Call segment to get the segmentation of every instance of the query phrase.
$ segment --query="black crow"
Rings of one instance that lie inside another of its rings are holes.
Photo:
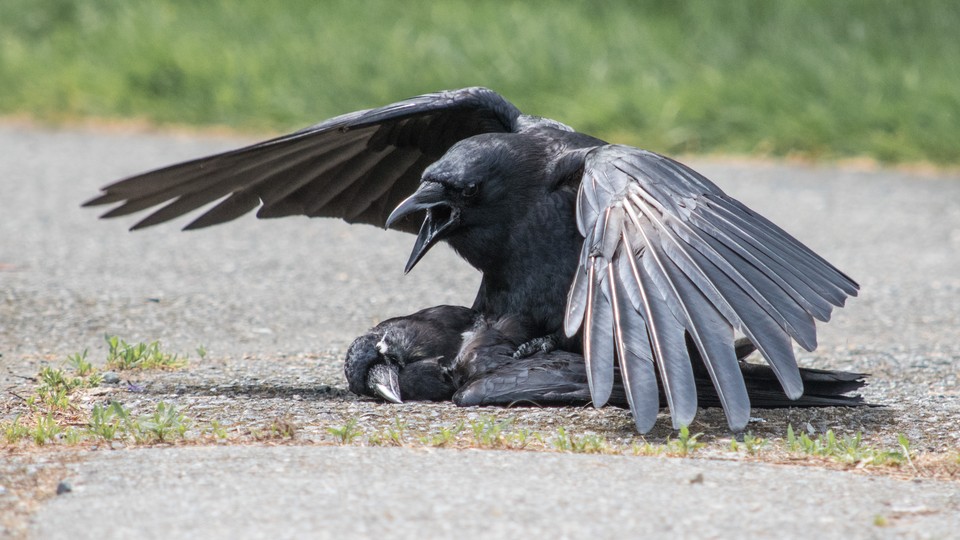
[[[443,373],[457,356],[462,344],[463,333],[473,328],[478,316],[476,312],[464,307],[442,305],[425,309],[408,316],[387,319],[353,342],[348,349],[344,365],[344,371],[350,391],[358,395],[376,396],[398,404],[402,399],[418,401],[442,401],[451,399],[456,389],[451,378]]]
[[[781,229],[732,198],[697,172],[671,159],[632,147],[611,145],[552,120],[525,115],[495,92],[478,87],[424,95],[375,109],[351,113],[269,141],[131,177],[108,186],[86,205],[120,203],[103,217],[121,216],[164,204],[133,227],[140,228],[164,222],[214,201],[220,201],[185,228],[199,228],[230,220],[259,207],[258,217],[327,216],[419,233],[405,270],[409,271],[436,242],[444,241],[484,275],[473,308],[492,320],[511,315],[527,320],[531,330],[518,356],[538,350],[582,350],[592,402],[599,407],[607,403],[614,386],[615,365],[620,364],[625,390],[638,430],[650,430],[658,412],[656,396],[662,388],[675,427],[692,422],[698,404],[692,364],[685,344],[688,335],[701,355],[732,429],[741,430],[749,419],[750,399],[734,350],[735,330],[745,334],[767,360],[790,400],[802,396],[803,385],[791,341],[810,351],[816,347],[815,319],[825,321],[859,285]]]
[[[561,350],[533,352],[519,359],[514,353],[530,333],[529,325],[513,315],[492,321],[464,307],[436,306],[408,316],[387,319],[354,341],[346,354],[345,373],[351,390],[356,394],[382,398],[394,402],[451,400],[459,406],[476,406],[530,404],[541,406],[579,406],[591,402],[585,362],[581,354]],[[799,368],[806,392],[797,400],[787,399],[770,366],[743,361],[757,349],[747,338],[735,342],[735,352],[752,406],[758,408],[860,406],[865,404],[860,395],[844,395],[863,387],[866,374]],[[711,383],[709,373],[695,345],[689,338],[686,346],[692,362],[699,406],[720,406],[719,396]],[[608,404],[629,408],[619,368],[615,371],[614,386]],[[662,390],[658,397],[658,408],[667,405]]]
[[[529,333],[522,320],[511,316],[492,321],[480,317],[471,331],[466,333],[462,348],[449,367],[443,366],[441,373],[451,380],[456,390],[451,399],[460,406],[483,405],[508,405],[522,403],[541,405],[584,405],[591,401],[586,365],[582,355],[566,351],[537,351],[523,358],[516,358],[514,352]],[[805,394],[796,400],[789,399],[780,387],[770,366],[743,361],[757,349],[747,338],[741,338],[735,342],[735,352],[751,403],[756,408],[855,406],[865,405],[860,395],[844,395],[865,385],[866,374],[804,368],[800,368],[800,376],[805,386]],[[687,350],[692,362],[698,402],[701,407],[722,406],[719,396],[711,381],[709,371],[694,343],[688,337]],[[609,403],[619,407],[630,408],[619,367],[614,372],[614,383]],[[657,403],[658,408],[667,405],[665,393],[661,390]]]

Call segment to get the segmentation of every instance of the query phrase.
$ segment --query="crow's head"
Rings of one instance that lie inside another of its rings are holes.
[[[487,242],[496,241],[496,235],[506,230],[512,210],[526,200],[525,188],[535,184],[528,180],[537,177],[543,166],[536,162],[541,152],[530,152],[518,134],[482,134],[458,142],[440,159],[425,169],[418,189],[392,212],[387,221],[387,228],[401,218],[417,211],[426,211],[426,215],[404,271],[409,272],[432,246],[441,240],[448,240],[469,235],[473,239]]]
[[[390,327],[380,335],[371,333],[357,338],[348,349],[344,369],[350,390],[356,394],[382,398],[395,403],[401,403],[400,372],[407,364],[424,360],[421,353],[410,339],[411,335],[400,328]]]
[[[442,365],[453,359],[459,350],[462,332],[471,326],[476,316],[475,312],[467,308],[455,306],[435,306],[406,317],[400,317],[386,320],[366,334],[357,338],[348,349],[344,366],[344,371],[350,390],[355,394],[381,398],[396,403],[413,400],[436,401],[450,399],[454,390],[448,377],[444,377]]]

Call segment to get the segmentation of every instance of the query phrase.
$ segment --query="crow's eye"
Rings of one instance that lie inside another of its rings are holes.
[[[477,195],[479,191],[479,188],[477,184],[471,184],[463,189],[462,194],[465,198],[471,198]]]

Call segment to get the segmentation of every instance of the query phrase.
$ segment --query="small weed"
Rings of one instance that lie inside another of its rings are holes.
[[[298,427],[293,420],[292,417],[286,416],[283,417],[275,418],[272,422],[269,428],[272,435],[277,438],[286,439],[292,439],[295,437]]]
[[[73,368],[79,377],[85,377],[92,374],[94,371],[93,365],[87,360],[88,351],[86,349],[81,353],[76,353],[67,357],[66,364]]]
[[[570,438],[563,426],[557,428],[556,436],[553,439],[552,444],[555,450],[559,452],[572,452],[572,446]]]
[[[118,407],[122,412],[122,406],[115,402],[108,406],[94,405],[88,425],[88,430],[94,437],[108,441],[112,441],[122,430],[121,424],[123,417],[117,413]]]
[[[901,455],[904,457],[907,464],[911,466],[911,468],[916,469],[913,463],[912,457],[912,453],[910,447],[910,442],[908,438],[902,433],[898,433],[898,443],[900,447],[901,451]]]
[[[144,343],[130,344],[114,336],[110,336],[105,338],[108,344],[108,355],[106,368],[115,370],[150,369],[162,369],[173,370],[182,368],[187,365],[187,360],[161,351],[159,341],[154,341],[148,344]]]
[[[83,380],[79,377],[70,377],[60,368],[55,369],[46,366],[41,368],[39,374],[40,388],[59,389],[64,389],[68,391],[83,386]]]
[[[685,457],[702,448],[704,444],[697,441],[702,433],[691,435],[687,426],[681,426],[677,439],[668,438],[665,445],[667,453]]]
[[[662,454],[664,449],[663,445],[655,445],[644,440],[643,443],[633,443],[631,448],[633,455],[641,456],[656,456]]]
[[[197,354],[200,359],[203,360],[207,354],[207,352],[206,348],[202,345],[201,345],[196,348],[196,350]]]
[[[403,446],[405,443],[405,433],[409,426],[398,417],[394,418],[394,426],[386,430],[384,440],[386,444],[397,446]]]
[[[14,444],[23,439],[30,437],[31,431],[29,427],[20,423],[21,417],[19,414],[13,421],[3,423],[2,428],[4,439],[8,444]]]
[[[368,444],[375,446],[403,446],[407,443],[406,436],[406,432],[409,426],[398,417],[395,416],[393,426],[387,428],[376,433],[372,434],[367,437]],[[424,440],[421,436],[421,442]]]
[[[508,439],[505,435],[505,431],[512,425],[514,419],[507,419],[499,422],[494,416],[489,415],[476,422],[471,422],[470,427],[474,442],[478,447],[485,448],[495,448],[508,447],[509,443]]]
[[[431,446],[440,447],[445,447],[450,445],[455,442],[459,434],[465,430],[465,424],[462,420],[452,427],[441,427],[436,434],[429,436],[424,436],[420,438],[421,443]]]
[[[350,419],[346,424],[340,427],[328,427],[327,431],[333,435],[339,445],[345,445],[350,444],[361,434],[361,430],[357,426],[357,419]]]
[[[135,439],[139,442],[147,442],[154,440],[161,442],[168,442],[176,438],[182,438],[189,427],[190,421],[172,405],[168,405],[164,402],[159,402],[153,414],[139,418],[135,424]]]
[[[748,432],[743,435],[743,444],[747,453],[752,456],[756,456],[769,445],[769,441],[761,437],[756,436],[749,432]]]
[[[216,438],[220,440],[225,440],[228,436],[227,430],[217,421],[215,420],[211,422],[211,423],[207,432],[212,435]]]
[[[78,444],[86,439],[86,431],[71,427],[67,427],[61,434],[61,439],[67,444],[72,446]]]
[[[38,418],[37,423],[31,431],[32,438],[35,444],[41,446],[49,442],[54,442],[61,431],[61,428],[51,413]]]
[[[561,425],[558,429],[552,443],[555,450],[562,452],[579,453],[610,453],[614,450],[605,438],[596,434],[585,434],[580,436],[576,436],[567,432]]]
[[[69,390],[63,387],[57,388],[42,387],[37,390],[34,400],[27,401],[30,405],[37,404],[44,406],[48,410],[67,410],[71,405],[69,394]]]
[[[84,378],[69,376],[61,368],[42,367],[38,375],[39,384],[36,389],[35,398],[27,402],[31,405],[38,404],[44,406],[48,410],[64,410],[70,408],[70,393],[76,389],[85,386]]]
[[[532,440],[542,443],[543,441],[539,433],[533,432],[526,429],[520,429],[507,434],[505,442],[508,447],[512,449],[519,450],[525,449]]]
[[[812,438],[803,432],[797,437],[791,425],[788,425],[786,446],[789,451],[823,458],[844,463],[861,465],[898,466],[905,464],[912,465],[912,461],[909,440],[902,434],[898,435],[899,450],[881,450],[863,444],[862,434],[859,432],[852,436],[837,437],[832,430]]]
[[[122,406],[119,402],[113,401],[109,407],[109,413],[119,420],[119,426],[125,433],[134,434],[140,430],[140,427],[136,418],[132,417],[130,411]]]
[[[385,434],[381,432],[377,432],[367,436],[367,444],[374,446],[387,446],[388,444]]]
[[[572,438],[571,445],[574,453],[590,453],[595,454],[610,453],[612,450],[609,444],[605,438],[596,434],[585,434],[577,438]]]

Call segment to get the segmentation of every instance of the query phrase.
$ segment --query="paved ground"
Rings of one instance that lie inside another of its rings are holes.
[[[719,460],[322,446],[327,428],[355,415],[376,428],[400,417],[427,430],[475,413],[443,405],[381,406],[345,395],[339,373],[340,355],[353,337],[383,318],[441,303],[469,303],[479,277],[447,250],[435,250],[407,277],[401,271],[412,237],[324,220],[288,219],[264,222],[249,218],[204,231],[181,234],[175,225],[127,234],[131,220],[104,222],[77,206],[106,182],[146,169],[233,146],[246,141],[182,136],[54,131],[0,126],[0,355],[0,421],[18,406],[17,395],[40,366],[88,347],[93,358],[103,358],[105,332],[133,341],[161,339],[168,350],[190,352],[202,344],[210,353],[183,372],[143,376],[136,381],[147,392],[122,398],[133,409],[167,398],[198,419],[247,427],[286,410],[300,427],[298,445],[190,447],[110,450],[6,451],[0,473],[0,510],[8,533],[47,538],[377,536],[447,536],[461,529],[468,536],[632,537],[641,534],[717,537],[730,534],[949,537],[960,522],[960,496],[955,482],[864,477],[854,473]],[[860,281],[864,292],[822,329],[818,352],[800,355],[804,365],[873,372],[868,398],[887,408],[861,411],[763,413],[754,430],[782,436],[786,424],[861,431],[876,444],[890,443],[903,431],[921,453],[960,450],[960,343],[960,178],[692,159],[693,164],[734,195],[770,217]],[[519,409],[516,422],[535,430],[573,423],[616,439],[631,440],[630,422],[621,411]],[[719,412],[700,414],[696,429],[718,441],[726,437]],[[51,498],[51,487],[64,478],[74,485],[73,493]],[[663,420],[651,437],[661,439],[669,432]],[[20,492],[26,477],[37,489]],[[876,527],[876,515],[889,526]]]

